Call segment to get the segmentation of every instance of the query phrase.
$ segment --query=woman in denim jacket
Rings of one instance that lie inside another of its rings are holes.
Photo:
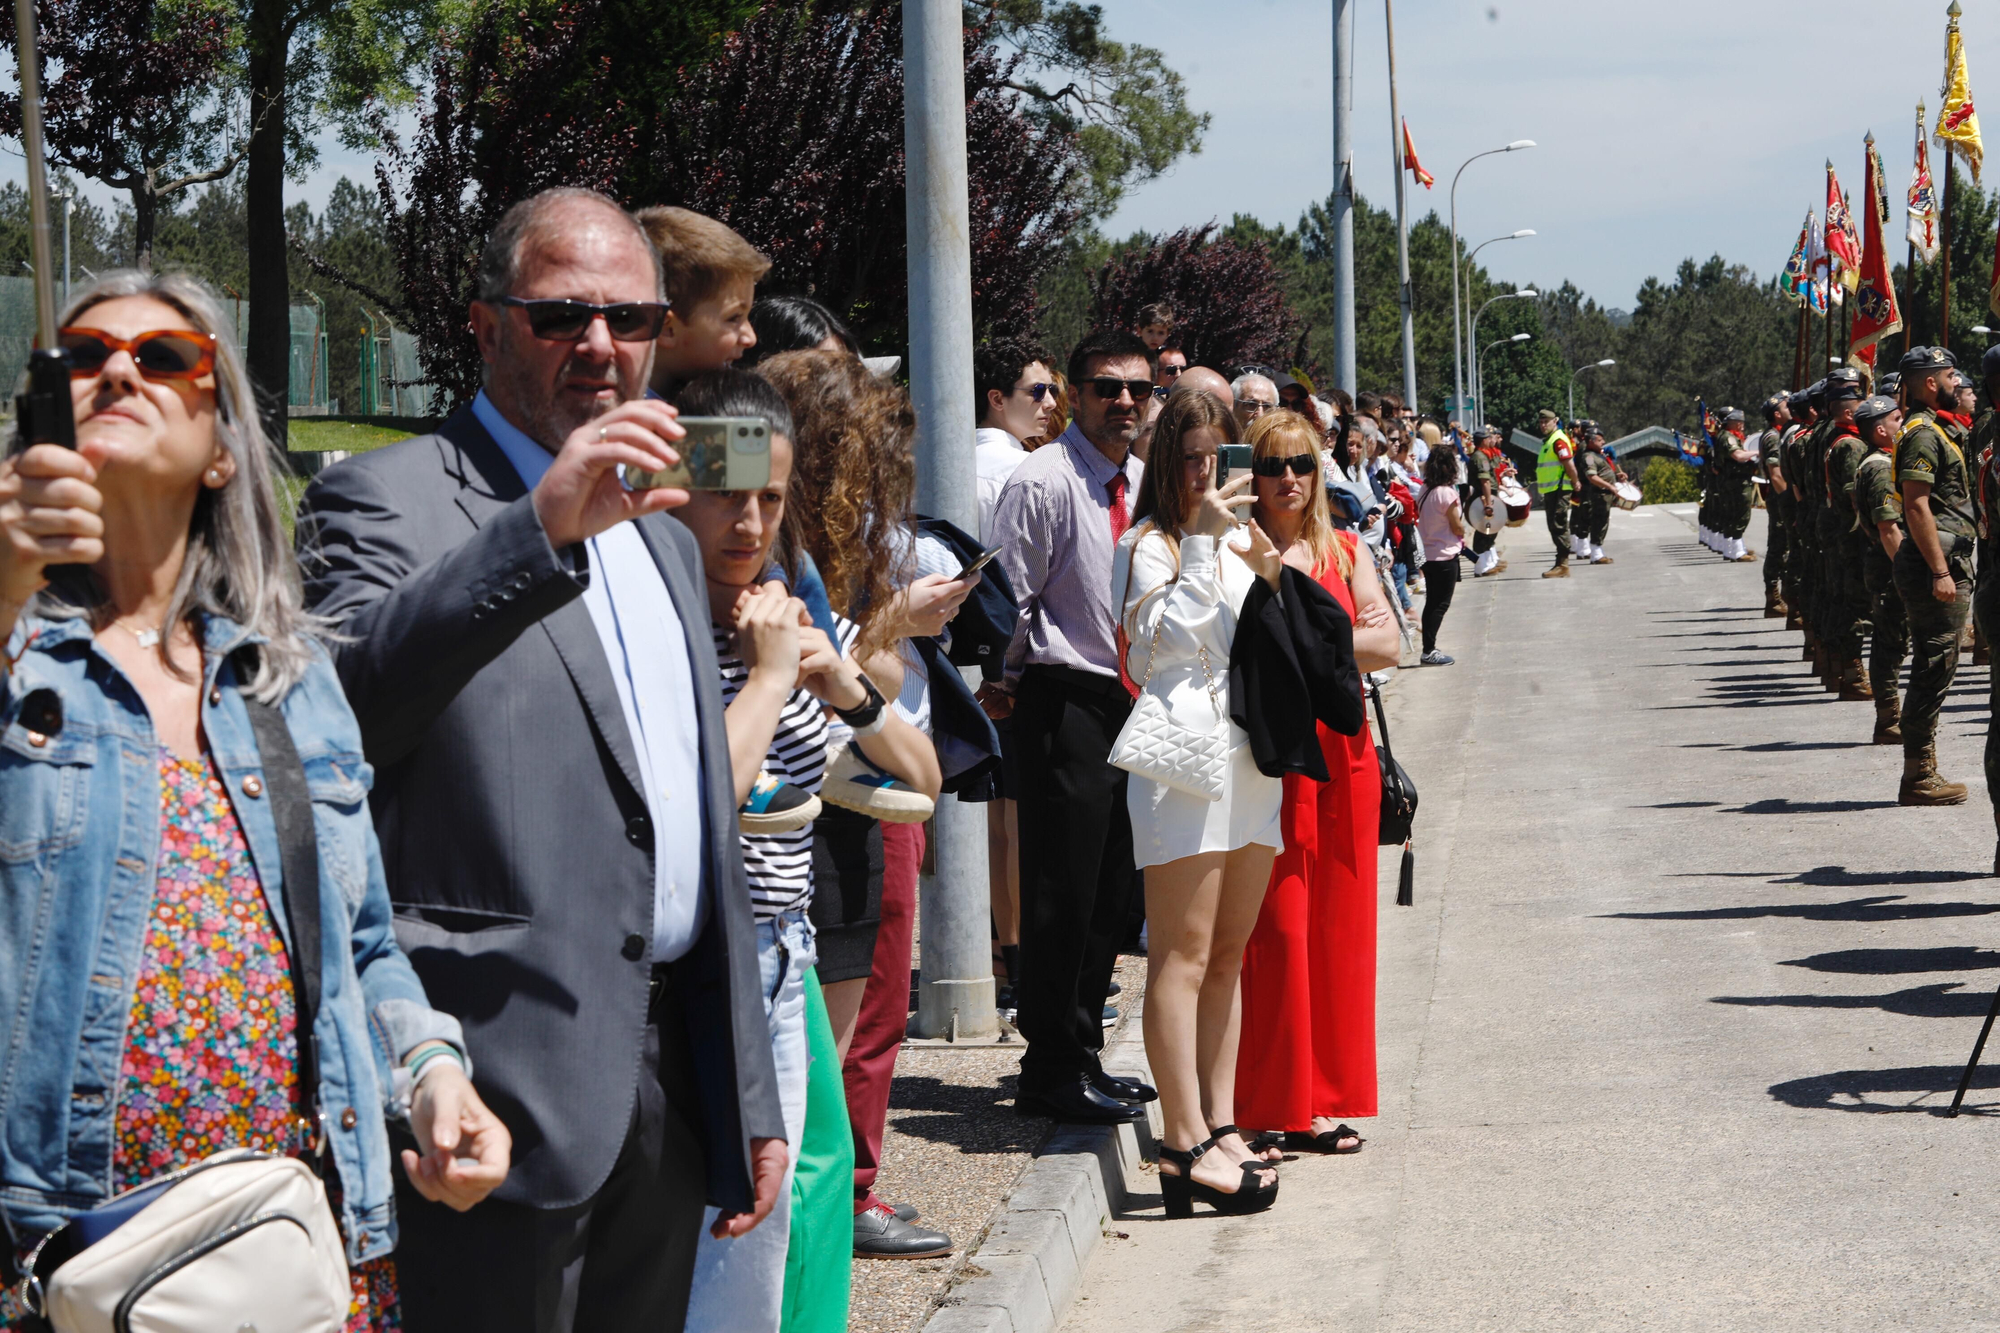
[[[358,728],[307,615],[273,489],[273,464],[231,330],[208,291],[190,279],[125,273],[96,282],[64,315],[61,342],[72,351],[77,450],[39,444],[0,462],[0,1205],[11,1263],[67,1218],[133,1186],[230,1147],[299,1152],[320,1136],[356,1291],[351,1329],[394,1325],[391,1117],[407,1117],[421,1151],[401,1154],[414,1187],[427,1197],[470,1208],[506,1176],[508,1133],[471,1088],[458,1021],[432,1008],[393,935]],[[319,1069],[318,1109],[297,1104],[298,1048],[278,833],[245,698],[277,706],[305,769],[318,841],[322,995],[312,1028]],[[0,1329],[20,1317],[0,1296]]]

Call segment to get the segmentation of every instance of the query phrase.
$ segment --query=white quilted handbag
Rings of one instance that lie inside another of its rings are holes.
[[[1197,652],[1217,720],[1214,727],[1204,732],[1175,721],[1163,699],[1148,690],[1156,659],[1162,618],[1153,632],[1147,671],[1130,714],[1112,746],[1109,762],[1117,768],[1213,803],[1223,795],[1231,748],[1228,717],[1221,704],[1205,648]]]
[[[321,1181],[298,1159],[236,1149],[213,1155],[187,1169],[135,1189],[99,1209],[92,1221],[112,1229],[100,1236],[53,1234],[77,1249],[45,1276],[48,1242],[37,1253],[24,1286],[30,1308],[41,1310],[57,1333],[227,1333],[248,1328],[261,1333],[339,1333],[347,1321],[351,1289],[343,1248]]]

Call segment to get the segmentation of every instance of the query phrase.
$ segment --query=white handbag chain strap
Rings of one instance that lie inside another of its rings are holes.
[[[1221,707],[1205,646],[1197,643],[1197,654],[1213,709],[1220,724],[1226,717]],[[1152,676],[1156,660],[1160,633],[1164,623],[1164,613],[1156,623],[1149,646],[1149,659],[1145,675],[1138,683],[1140,690],[1144,691]],[[1129,596],[1133,565],[1136,561],[1137,545],[1144,540],[1143,534],[1134,544],[1132,554],[1128,559],[1126,592],[1121,599],[1120,617],[1125,614],[1123,603]],[[1180,575],[1178,561],[1175,577],[1159,590],[1164,594],[1166,588],[1178,583]]]

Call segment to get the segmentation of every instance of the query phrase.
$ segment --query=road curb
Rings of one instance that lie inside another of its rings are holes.
[[[1143,1123],[1116,1127],[1060,1125],[1031,1160],[959,1269],[959,1277],[921,1326],[922,1333],[1054,1333],[1079,1293],[1083,1274],[1118,1209],[1126,1207],[1146,1163],[1154,1159],[1159,1124],[1156,1102]],[[1127,1003],[1117,1036],[1103,1054],[1107,1072],[1150,1080],[1138,1021],[1143,1002]]]

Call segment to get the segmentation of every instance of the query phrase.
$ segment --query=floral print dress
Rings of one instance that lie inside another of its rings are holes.
[[[286,950],[225,788],[205,757],[184,759],[161,747],[162,827],[156,891],[136,982],[121,1073],[113,1164],[113,1190],[125,1190],[231,1147],[286,1152],[296,1145],[296,1009]],[[385,1333],[401,1328],[392,1260],[382,1259],[355,1266],[348,1333]],[[16,1328],[21,1314],[12,1291],[0,1297],[0,1331]]]

